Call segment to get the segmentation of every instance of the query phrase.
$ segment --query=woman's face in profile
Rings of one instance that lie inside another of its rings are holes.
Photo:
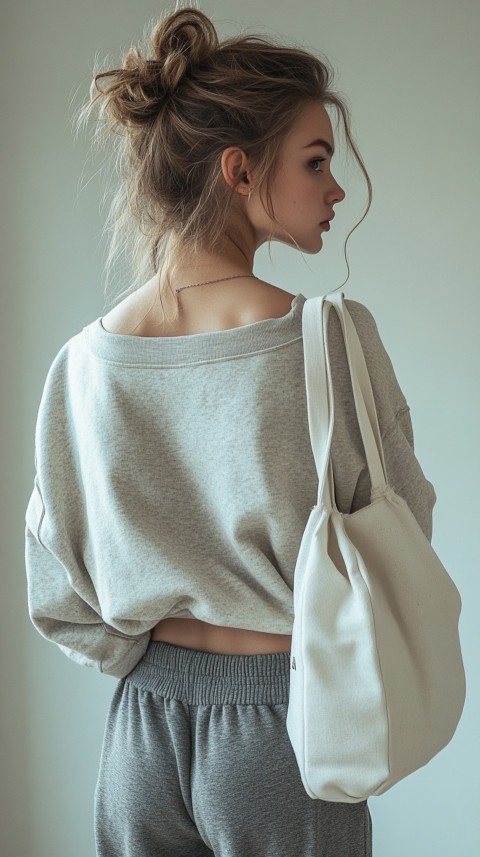
[[[276,218],[284,228],[275,225],[274,239],[295,247],[286,230],[293,235],[302,251],[313,254],[322,250],[325,227],[320,224],[334,215],[334,205],[345,198],[345,193],[331,172],[331,161],[335,147],[331,122],[325,107],[320,102],[314,102],[306,106],[284,141],[279,154],[280,166],[272,186],[272,200]],[[311,144],[318,139],[324,143]]]

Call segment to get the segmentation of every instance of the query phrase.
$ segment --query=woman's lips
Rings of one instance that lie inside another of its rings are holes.
[[[330,223],[329,221],[325,221],[320,224],[324,229],[326,229],[328,232],[330,229]]]

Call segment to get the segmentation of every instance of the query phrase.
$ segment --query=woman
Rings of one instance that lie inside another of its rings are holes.
[[[308,53],[251,36],[219,42],[212,22],[194,7],[163,15],[151,33],[151,58],[132,48],[120,68],[94,75],[98,93],[84,109],[83,119],[98,99],[119,141],[120,188],[111,209],[114,230],[109,265],[124,233],[137,280],[125,298],[67,342],[54,359],[46,380],[36,425],[36,476],[26,515],[26,560],[30,616],[35,627],[73,660],[119,678],[109,709],[95,797],[95,837],[98,857],[199,857],[213,854],[222,857],[365,857],[372,854],[371,821],[367,801],[354,804],[313,800],[305,793],[285,726],[288,698],[295,561],[318,484],[308,427],[302,342],[302,309],[306,299],[254,276],[254,253],[264,241],[277,240],[309,253],[319,253],[337,206],[346,196],[330,171],[335,142],[326,104],[339,109],[348,140],[371,188],[367,172],[351,138],[347,107],[332,90],[330,66]],[[414,455],[410,411],[369,310],[351,299],[346,302],[361,339],[372,381],[390,483],[406,500],[430,540],[435,493]],[[370,488],[338,317],[329,315],[329,347],[336,403],[333,454],[337,508],[348,513],[369,504]],[[105,90],[97,85],[102,77],[113,78]]]

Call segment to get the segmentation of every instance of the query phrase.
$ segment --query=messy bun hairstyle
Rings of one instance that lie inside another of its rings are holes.
[[[176,260],[184,247],[194,253],[200,250],[214,251],[225,234],[236,191],[225,182],[221,168],[221,157],[225,147],[238,146],[246,153],[258,175],[257,185],[264,208],[276,224],[270,193],[277,166],[277,155],[284,138],[305,106],[313,101],[333,105],[342,117],[346,138],[368,184],[368,203],[362,221],[371,206],[371,181],[351,135],[349,108],[341,96],[332,90],[333,72],[329,62],[299,48],[286,46],[256,35],[242,35],[219,42],[214,25],[204,13],[190,5],[180,9],[178,0],[174,12],[167,11],[155,22],[144,48],[133,47],[123,56],[122,67],[94,73],[89,102],[82,107],[77,118],[77,130],[88,118],[96,101],[101,100],[99,119],[93,142],[101,144],[112,134],[116,149],[115,167],[118,184],[104,229],[112,233],[105,270],[107,295],[112,268],[123,252],[133,268],[131,285],[116,297],[133,291],[158,272],[160,300],[166,320],[173,322],[178,316],[178,298],[171,284]],[[111,79],[104,88],[99,84],[105,78]],[[166,312],[164,301],[171,305],[171,313]]]

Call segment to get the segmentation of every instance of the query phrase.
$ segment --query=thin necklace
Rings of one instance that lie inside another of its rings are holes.
[[[201,285],[214,283],[219,282],[223,280],[227,280],[242,277],[260,279],[253,274],[247,275],[242,274],[240,275],[236,275],[229,277],[225,277],[210,281],[207,281],[182,287],[180,289],[176,289],[177,293],[182,290],[188,288]]]

